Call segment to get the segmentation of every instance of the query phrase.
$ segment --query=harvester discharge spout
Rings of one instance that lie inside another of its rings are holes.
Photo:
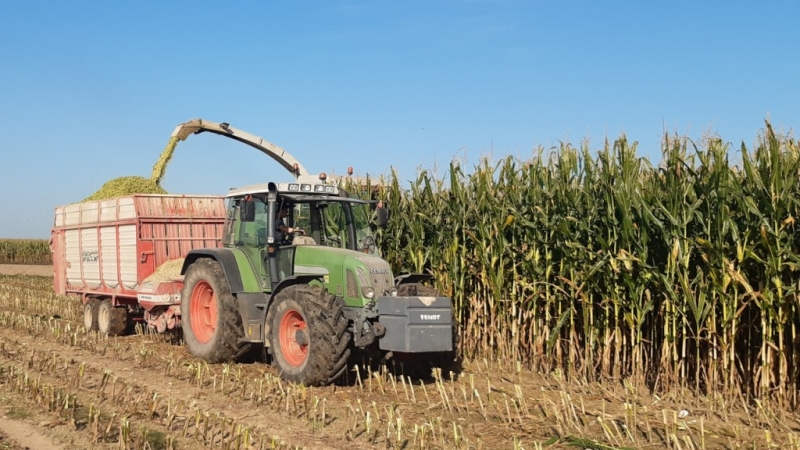
[[[302,164],[284,149],[260,137],[238,129],[231,126],[227,123],[218,123],[197,118],[181,124],[176,127],[171,136],[173,138],[177,138],[182,141],[186,140],[190,134],[198,134],[204,132],[209,132],[233,139],[246,144],[261,151],[272,158],[297,178],[309,174]]]

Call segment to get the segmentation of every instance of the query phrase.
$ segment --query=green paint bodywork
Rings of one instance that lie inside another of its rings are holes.
[[[307,274],[320,275],[324,285],[329,292],[342,298],[346,306],[355,307],[363,307],[372,300],[363,296],[362,284],[366,283],[375,290],[375,297],[383,295],[378,286],[393,286],[393,275],[388,263],[377,257],[350,250],[323,246],[302,245],[295,247],[284,247],[279,252],[279,257],[288,257],[293,251],[295,265],[290,270],[295,274]],[[257,259],[247,253],[253,253],[251,248],[234,247],[229,249],[235,256],[241,277],[244,292],[271,292],[267,270],[260,257]],[[357,283],[348,290],[348,271],[352,272],[351,282]],[[378,273],[371,273],[370,268],[377,269]]]
[[[259,277],[249,259],[245,253],[241,248],[229,248],[235,257],[239,270],[242,282],[243,290],[246,292],[259,292],[263,290],[259,282]]]
[[[370,276],[370,283],[379,277],[390,286],[394,284],[391,270],[388,263],[374,256],[355,251],[322,246],[297,246],[295,256],[295,274],[301,274],[305,273],[316,274],[327,272],[324,276],[323,281],[328,291],[343,298],[346,306],[357,307],[363,307],[372,300],[362,296],[362,281],[358,275],[359,271]],[[356,296],[348,294],[347,283],[347,270],[353,271],[355,281],[359,284],[355,288]],[[385,273],[371,274],[370,267],[380,267]],[[383,292],[376,292],[376,299]]]

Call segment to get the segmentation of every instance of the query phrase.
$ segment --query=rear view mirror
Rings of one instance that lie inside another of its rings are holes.
[[[388,225],[389,213],[388,209],[385,206],[383,201],[378,201],[376,208],[376,219],[378,227],[384,228]]]
[[[255,218],[256,202],[251,200],[249,201],[243,201],[240,211],[240,220],[243,222],[254,222]]]

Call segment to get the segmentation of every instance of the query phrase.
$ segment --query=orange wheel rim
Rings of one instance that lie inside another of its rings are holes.
[[[218,319],[217,299],[214,291],[211,285],[207,282],[203,280],[198,282],[194,287],[191,294],[190,305],[190,320],[193,333],[198,342],[205,344],[211,340],[215,332]]]
[[[279,330],[280,349],[287,363],[292,366],[297,367],[301,366],[307,358],[309,349],[309,342],[307,331],[307,324],[301,313],[295,310],[289,310],[282,317]]]

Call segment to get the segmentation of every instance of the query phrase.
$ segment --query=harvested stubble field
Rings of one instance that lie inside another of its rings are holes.
[[[557,371],[545,374],[531,372],[512,362],[484,360],[468,362],[458,378],[445,374],[431,382],[394,378],[385,370],[369,373],[362,368],[354,368],[343,385],[315,388],[285,384],[273,369],[262,363],[209,365],[191,358],[175,336],[144,333],[113,339],[83,330],[78,300],[52,295],[52,277],[0,274],[0,395],[15,397],[14,408],[50,418],[39,422],[43,431],[66,448],[211,448],[242,449],[291,448],[466,448],[507,449],[564,448],[597,449],[628,448],[800,448],[797,435],[800,423],[795,415],[767,404],[752,405],[735,398],[695,396],[683,389],[654,396],[643,387],[610,379],[599,382],[566,379]]]

